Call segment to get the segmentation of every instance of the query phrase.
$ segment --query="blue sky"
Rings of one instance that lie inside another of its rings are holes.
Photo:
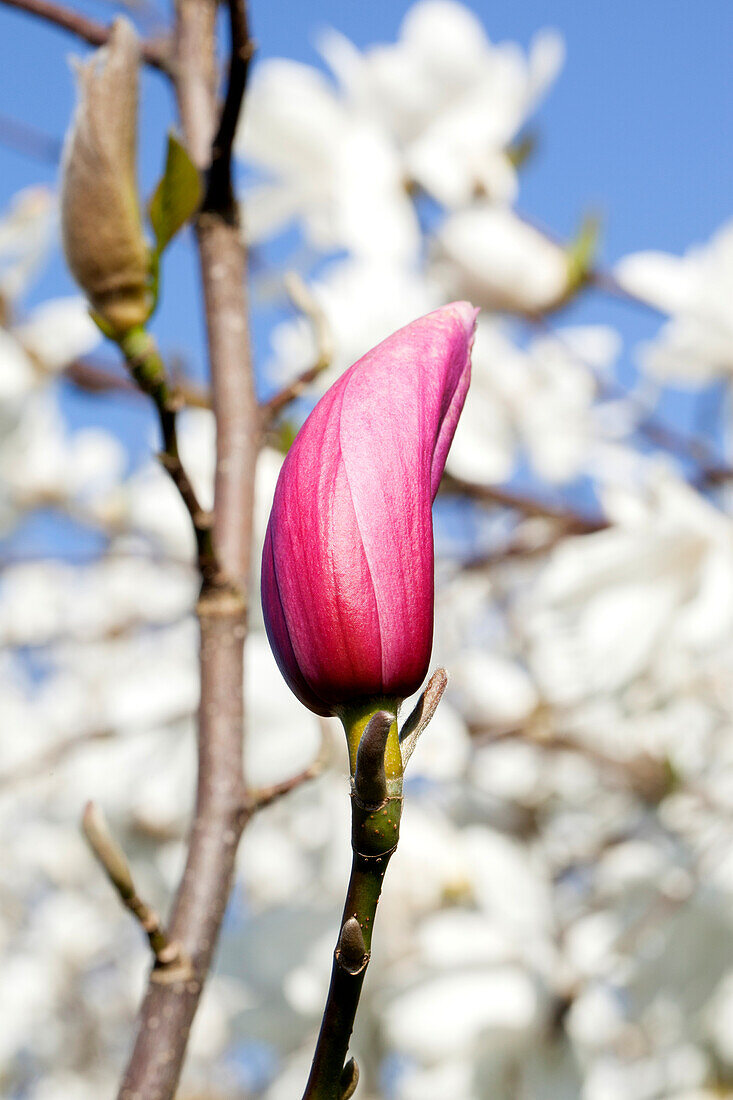
[[[514,39],[525,47],[536,30],[549,25],[561,30],[567,45],[566,67],[538,115],[539,147],[522,175],[520,208],[560,234],[571,235],[585,209],[600,210],[604,219],[602,258],[607,264],[629,251],[650,247],[680,251],[693,242],[702,241],[733,212],[733,97],[730,86],[733,4],[726,0],[693,4],[680,0],[619,0],[613,2],[478,0],[469,6],[480,15],[492,40]],[[0,8],[0,111],[56,137],[62,134],[72,109],[73,85],[66,58],[86,51],[70,37],[30,17]],[[315,31],[324,25],[336,26],[360,46],[394,39],[408,2],[399,0],[312,0],[250,0],[251,21],[261,57],[286,56],[318,64],[312,44]],[[181,350],[198,370],[202,364],[202,324],[194,296],[196,271],[190,240],[183,239],[165,258],[163,304],[155,325],[164,348]],[[173,119],[172,99],[163,78],[147,73],[144,83],[141,168],[144,189],[149,193],[161,168],[165,131]],[[146,418],[143,411],[96,399],[74,397],[66,402],[73,422],[101,422],[117,426],[136,451],[144,437]],[[639,310],[590,296],[567,319],[616,323],[626,340],[628,363],[636,340],[653,331],[656,321]],[[0,145],[0,205],[4,205],[19,187],[55,178],[55,166],[34,161]],[[52,262],[30,300],[72,290],[59,258]],[[82,9],[102,21],[111,17],[110,4],[85,4]],[[682,402],[670,404],[668,414],[683,424],[688,413]],[[259,321],[255,330],[260,356],[266,348],[267,332]]]

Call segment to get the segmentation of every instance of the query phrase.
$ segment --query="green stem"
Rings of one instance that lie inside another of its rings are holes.
[[[168,381],[164,364],[154,339],[141,325],[128,331],[117,340],[130,372],[140,389],[152,399],[158,415],[163,445],[159,458],[177,488],[191,519],[196,539],[199,568],[204,583],[215,583],[219,571],[213,545],[212,517],[200,504],[180,458],[176,419],[181,403],[179,396]]]
[[[401,776],[395,770],[388,779],[388,797],[378,806],[365,806],[351,787],[353,859],[338,943],[334,955],[330,985],[317,1044],[303,1100],[341,1100],[343,1093],[342,1077],[358,1004],[370,956],[374,922],[385,873],[390,859],[397,845],[402,807]],[[381,708],[372,706],[367,713],[355,713],[344,719],[350,748],[355,745],[371,714]],[[397,741],[396,718],[388,740],[385,762],[394,764],[392,741]],[[356,748],[352,754],[352,774]]]

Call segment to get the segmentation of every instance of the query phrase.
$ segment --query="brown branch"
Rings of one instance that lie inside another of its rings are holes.
[[[202,212],[213,211],[235,217],[235,200],[232,182],[232,150],[249,72],[249,66],[256,47],[249,34],[246,0],[228,0],[230,32],[232,45],[227,89],[217,132],[214,139],[206,192],[202,205]]]
[[[703,489],[733,478],[733,467],[721,462],[715,453],[703,439],[684,435],[643,407],[641,402],[615,381],[604,376],[581,356],[544,317],[539,315],[528,319],[539,329],[554,340],[563,351],[595,378],[600,394],[608,399],[624,401],[633,406],[640,417],[634,429],[649,442],[682,460],[698,467],[692,480],[696,487]]]
[[[199,601],[201,686],[198,737],[198,770],[196,802],[185,867],[169,924],[170,937],[180,942],[193,963],[193,980],[162,985],[152,977],[139,1015],[137,1035],[118,1100],[170,1100],[175,1093],[195,1012],[210,965],[230,892],[239,838],[250,814],[243,771],[243,654],[246,631],[245,593],[250,571],[254,477],[259,441],[259,410],[255,398],[250,356],[246,295],[246,258],[236,211],[223,206],[201,212],[195,223],[206,315],[213,406],[217,427],[214,523],[214,544],[222,572],[218,584],[205,584]],[[174,83],[186,144],[197,166],[204,172],[210,167],[216,114],[215,94],[217,79],[215,60],[216,0],[176,0],[174,47]]]
[[[566,507],[560,508],[527,496],[497,486],[476,484],[445,473],[441,485],[441,492],[465,496],[480,502],[492,504],[517,511],[529,517],[546,519],[561,525],[568,534],[590,534],[608,527],[607,521],[601,517],[589,516]]]
[[[300,772],[283,781],[262,788],[251,790],[249,797],[249,802],[253,813],[258,811],[278,800],[282,797],[315,778],[322,773],[327,763],[331,750],[330,730],[325,720],[321,720],[321,741],[318,754],[312,763]]]
[[[103,46],[108,40],[110,32],[109,27],[50,0],[0,0],[7,6],[36,16],[72,34],[93,46]],[[158,41],[144,41],[141,45],[141,57],[148,66],[165,73],[169,71],[169,52],[167,43]]]
[[[156,408],[163,441],[163,449],[157,456],[176,487],[189,514],[196,538],[198,567],[204,584],[219,585],[223,583],[220,566],[214,549],[212,531],[214,517],[200,505],[196,493],[180,458],[177,430],[177,418],[182,402],[175,390],[169,385],[164,366],[153,337],[142,328],[131,329],[120,339],[119,345],[126,358],[128,367],[139,388],[151,398]]]
[[[28,124],[0,112],[0,144],[24,156],[49,164],[57,164],[60,157],[62,144],[60,140]]]
[[[190,980],[193,976],[190,962],[179,944],[169,938],[156,911],[140,898],[137,893],[128,861],[122,849],[112,835],[102,811],[92,802],[87,802],[82,819],[82,829],[93,852],[123,904],[140,924],[148,939],[154,958],[156,979],[160,982]]]
[[[119,374],[113,370],[88,359],[79,359],[66,366],[62,376],[82,390],[92,393],[120,392],[134,396],[140,394],[140,388],[127,376]],[[207,390],[197,386],[184,378],[173,375],[173,386],[176,396],[185,407],[207,409],[211,409],[211,397]]]
[[[299,396],[324,371],[331,365],[334,355],[333,340],[329,323],[326,315],[309,289],[297,273],[289,272],[285,278],[285,287],[292,302],[310,321],[313,329],[316,345],[316,359],[312,366],[300,374],[290,383],[261,406],[264,425],[269,425],[288,404]]]

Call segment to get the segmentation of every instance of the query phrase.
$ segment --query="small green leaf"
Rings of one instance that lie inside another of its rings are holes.
[[[149,216],[156,240],[156,250],[159,256],[175,235],[192,216],[200,204],[202,196],[202,185],[199,173],[184,146],[174,134],[169,133],[165,171],[150,201]]]
[[[507,147],[506,154],[509,160],[515,169],[520,169],[533,156],[536,151],[538,142],[538,137],[536,132],[530,130],[526,132]]]
[[[583,286],[591,272],[598,250],[601,225],[599,216],[591,213],[585,215],[574,240],[569,243],[566,247],[569,274],[568,283],[568,296]]]

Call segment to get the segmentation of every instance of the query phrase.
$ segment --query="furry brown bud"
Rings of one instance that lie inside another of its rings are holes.
[[[142,230],[136,180],[136,147],[140,46],[135,30],[126,19],[116,19],[108,43],[84,63],[78,63],[78,104],[64,147],[61,186],[61,225],[64,250],[70,269],[103,322],[118,334],[146,321],[151,311],[148,249]]]

